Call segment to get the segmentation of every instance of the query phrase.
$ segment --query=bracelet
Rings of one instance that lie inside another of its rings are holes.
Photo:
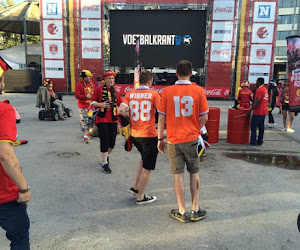
[[[30,189],[30,185],[29,187],[28,183],[26,189],[22,189],[24,190],[19,189],[19,193],[27,193]]]
[[[160,138],[159,140],[158,138],[158,141],[162,141],[163,139],[164,138]]]

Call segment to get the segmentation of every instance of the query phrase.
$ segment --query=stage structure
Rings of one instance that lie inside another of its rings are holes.
[[[203,87],[208,97],[215,97],[226,98],[234,95],[236,90],[242,81],[248,78],[253,88],[258,77],[264,77],[266,82],[272,78],[275,40],[277,22],[278,0],[193,0],[188,2],[180,0],[65,0],[40,0],[41,20],[41,35],[43,59],[43,77],[52,79],[55,83],[55,91],[74,92],[76,84],[79,80],[79,74],[82,69],[89,69],[94,75],[92,79],[96,81],[97,75],[102,75],[107,66],[104,62],[109,62],[112,69],[123,67],[134,67],[135,40],[139,36],[142,62],[144,67],[174,67],[179,60],[184,59],[191,60],[196,70],[205,76]],[[133,88],[133,84],[126,86],[118,83],[117,88],[122,94]],[[155,86],[156,91],[160,92],[166,86]],[[110,33],[110,40],[104,38]]]

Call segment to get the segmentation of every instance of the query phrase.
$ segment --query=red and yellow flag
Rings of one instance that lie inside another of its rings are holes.
[[[0,77],[8,70],[12,68],[6,63],[2,57],[0,57]]]

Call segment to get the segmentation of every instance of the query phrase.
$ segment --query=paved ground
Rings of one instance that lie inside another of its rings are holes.
[[[294,124],[295,134],[280,133],[282,116],[275,114],[278,129],[266,130],[264,146],[258,147],[249,147],[242,145],[234,145],[226,143],[227,112],[232,103],[227,101],[209,101],[210,107],[221,107],[220,132],[220,140],[207,151],[207,156],[201,166],[201,207],[207,210],[209,216],[201,222],[182,224],[168,216],[169,211],[177,206],[173,188],[173,181],[169,169],[168,159],[166,155],[159,155],[157,169],[153,172],[147,193],[158,196],[158,202],[140,207],[134,204],[134,199],[127,191],[131,184],[139,155],[136,149],[129,153],[125,152],[123,148],[124,139],[118,135],[116,148],[111,156],[112,175],[106,175],[100,171],[99,141],[96,137],[86,146],[81,141],[77,107],[73,96],[64,96],[67,106],[74,110],[74,116],[64,121],[39,121],[34,94],[4,94],[0,99],[9,98],[12,104],[17,107],[23,120],[18,126],[19,139],[28,139],[29,143],[15,148],[22,165],[24,173],[32,188],[32,199],[28,205],[31,222],[31,249],[300,249],[300,235],[296,226],[296,219],[300,210],[300,152],[299,148],[300,136],[300,117],[296,117]],[[9,249],[9,244],[2,230],[0,236],[0,250]],[[186,195],[187,209],[191,210],[191,200],[188,190],[188,175],[186,175]]]

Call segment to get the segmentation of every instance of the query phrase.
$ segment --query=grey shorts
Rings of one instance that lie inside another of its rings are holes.
[[[191,142],[179,144],[174,144],[168,143],[168,152],[170,164],[170,172],[173,174],[179,174],[184,173],[185,162],[187,166],[187,171],[190,173],[198,173],[200,168],[200,159],[197,154],[196,152],[197,142],[198,144],[198,139],[195,140]]]

